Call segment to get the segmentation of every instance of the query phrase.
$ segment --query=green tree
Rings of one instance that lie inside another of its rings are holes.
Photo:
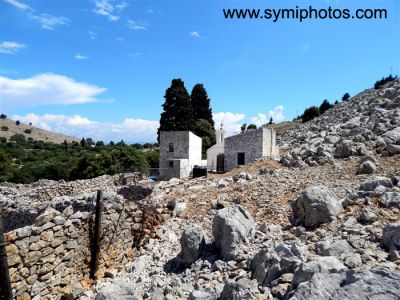
[[[18,120],[14,123],[18,126],[20,125],[20,121]]]
[[[17,144],[24,144],[26,141],[26,139],[24,135],[22,134],[13,134],[15,135],[11,136],[9,140],[12,142],[15,142]]]
[[[319,116],[320,114],[319,108],[315,106],[312,106],[306,109],[305,110],[302,116],[302,119],[303,123],[307,122]]]
[[[214,145],[216,140],[215,131],[214,127],[207,121],[202,119],[200,119],[195,121],[192,127],[192,129],[193,133],[202,138],[202,148],[203,158],[205,154],[207,149]]]
[[[247,123],[244,123],[241,127],[241,133],[244,133],[246,131],[247,127]]]
[[[5,119],[8,117],[4,114],[1,114],[0,117],[0,119]]]
[[[203,84],[197,84],[193,87],[190,98],[193,110],[194,118],[197,120],[201,119],[205,120],[211,124],[213,128],[215,126],[214,121],[212,115],[212,110],[210,106],[210,100],[207,93],[206,89],[204,88]]]
[[[333,107],[333,105],[329,103],[330,102],[327,99],[323,100],[323,101],[319,107],[320,114],[322,114],[326,111]]]
[[[151,168],[159,168],[159,152],[158,150],[156,151],[149,151],[144,153],[147,163],[149,164]]]
[[[274,124],[273,119],[273,117],[271,116],[268,124],[270,125]]]
[[[342,101],[346,101],[349,100],[350,96],[350,94],[349,93],[345,93],[342,98]]]
[[[87,144],[85,138],[82,138],[80,142],[81,147],[84,148],[85,148]]]
[[[9,171],[10,171],[11,165],[11,160],[7,154],[3,149],[0,149],[0,181],[2,181],[7,180]]]
[[[257,126],[254,124],[250,124],[247,126],[247,130],[253,130],[257,129]]]
[[[191,104],[189,95],[184,85],[184,82],[180,79],[173,79],[170,87],[166,91],[164,98],[165,98],[165,102],[162,106],[164,111],[161,114],[160,122],[160,126],[158,129],[158,142],[160,135],[160,131],[176,131],[181,130],[183,131],[190,130],[194,121],[193,112]]]

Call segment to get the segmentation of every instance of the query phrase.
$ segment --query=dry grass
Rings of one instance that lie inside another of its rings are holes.
[[[7,119],[0,119],[0,127],[4,126],[8,126],[8,131],[0,131],[0,137],[6,137],[8,141],[10,137],[16,134],[20,134],[24,135],[27,140],[30,136],[34,140],[40,140],[48,142],[52,142],[58,144],[63,143],[65,139],[67,142],[78,141],[79,143],[79,139],[61,134],[52,132],[45,130],[41,129],[31,125],[21,124],[17,126],[15,122],[11,120]],[[31,133],[25,133],[24,131],[28,129],[31,130]]]

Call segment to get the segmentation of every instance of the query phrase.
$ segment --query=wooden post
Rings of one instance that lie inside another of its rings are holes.
[[[3,300],[12,300],[12,294],[11,283],[9,273],[7,257],[6,250],[6,245],[4,237],[4,230],[2,217],[0,214],[0,299]]]
[[[100,248],[99,243],[101,227],[101,222],[102,204],[103,194],[102,190],[98,190],[97,193],[96,204],[95,219],[94,230],[92,247],[91,252],[90,274],[90,279],[95,279],[95,276],[97,264],[99,250]]]

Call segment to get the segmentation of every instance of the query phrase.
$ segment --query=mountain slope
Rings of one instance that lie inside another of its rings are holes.
[[[61,134],[49,131],[30,125],[23,124],[17,125],[15,121],[7,119],[0,119],[0,129],[4,126],[8,128],[5,132],[2,128],[0,131],[0,137],[5,137],[8,141],[11,136],[16,134],[20,134],[24,135],[28,139],[30,136],[34,140],[42,140],[48,142],[52,142],[58,144],[62,143],[65,139],[68,142],[79,141],[79,139]]]

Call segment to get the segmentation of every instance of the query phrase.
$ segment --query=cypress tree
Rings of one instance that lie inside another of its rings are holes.
[[[162,106],[164,111],[161,114],[160,122],[160,126],[158,129],[158,142],[160,137],[160,131],[180,131],[190,130],[194,122],[193,111],[191,104],[189,95],[184,85],[184,82],[180,79],[173,79],[170,87],[166,91],[164,98],[165,98],[165,102]]]
[[[191,94],[190,99],[191,97],[191,103],[193,110],[194,115],[194,119],[197,120],[201,119],[205,120],[211,124],[213,128],[214,126],[214,121],[212,117],[212,110],[210,106],[210,100],[208,96],[207,92],[203,85],[204,84],[196,84],[193,88]]]

